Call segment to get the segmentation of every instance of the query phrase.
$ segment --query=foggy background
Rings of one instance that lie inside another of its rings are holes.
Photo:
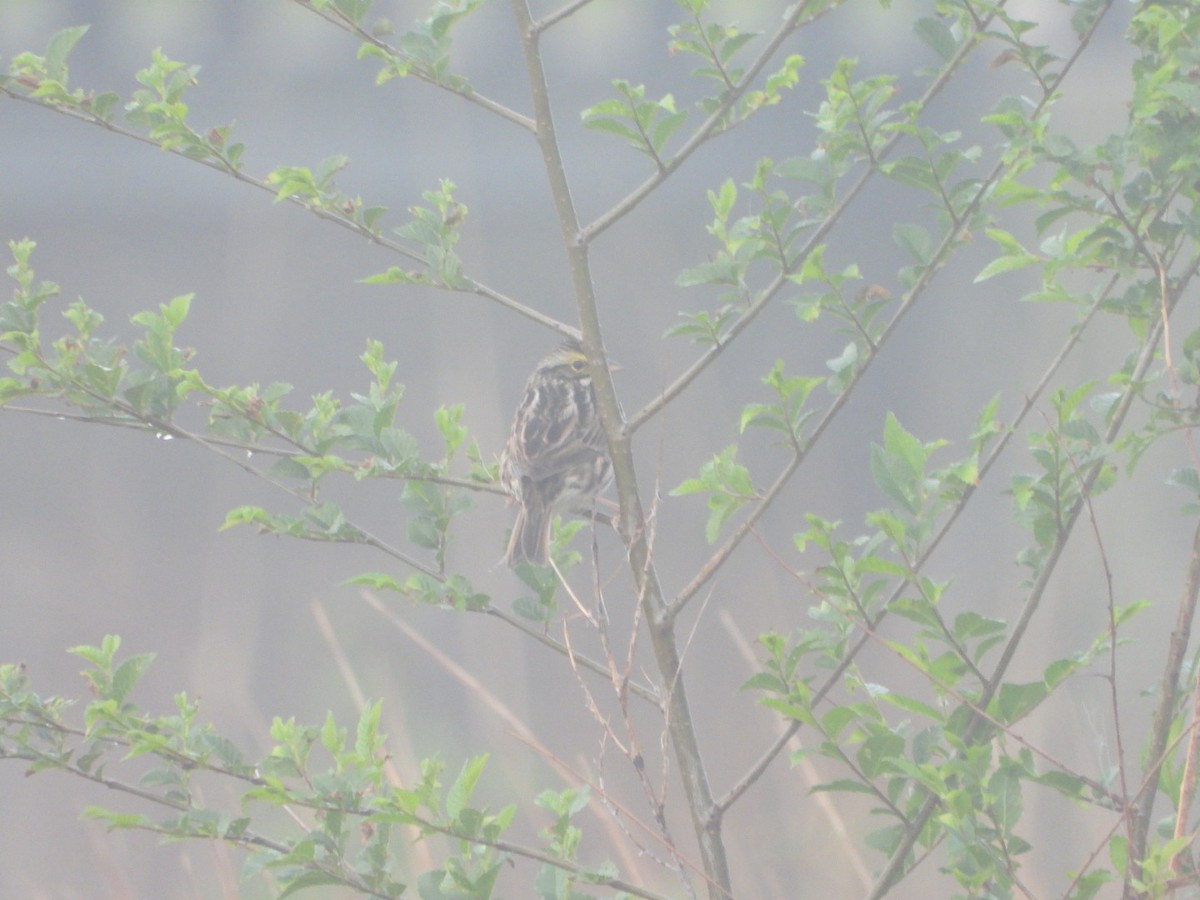
[[[419,758],[440,753],[450,783],[465,759],[493,750],[477,799],[495,809],[565,783],[444,667],[341,582],[365,570],[408,574],[368,548],[310,544],[219,528],[228,510],[246,503],[294,514],[297,503],[200,447],[123,430],[5,412],[0,417],[0,662],[26,662],[38,691],[87,699],[78,660],[65,649],[120,633],[124,652],[159,654],[133,699],[152,713],[170,712],[176,691],[203,699],[202,713],[254,758],[267,750],[273,715],[319,726],[328,709],[350,726],[358,714],[320,622],[326,615],[368,698],[384,697],[384,730],[402,776],[413,778]],[[178,337],[210,384],[292,383],[292,409],[324,389],[346,399],[369,384],[360,356],[369,337],[382,340],[408,390],[399,423],[436,454],[435,408],[458,402],[487,459],[500,452],[525,377],[556,336],[481,299],[407,286],[365,286],[357,280],[405,262],[291,205],[188,161],[23,103],[0,99],[0,238],[37,240],[33,268],[63,290],[42,312],[47,339],[67,331],[57,312],[78,295],[106,317],[105,332],[133,341],[132,314],[194,291],[190,317]],[[539,153],[532,136],[460,99],[410,79],[374,87],[376,69],[348,35],[284,0],[156,0],[152,2],[0,0],[0,57],[42,49],[59,28],[91,24],[71,59],[72,84],[130,96],[155,47],[202,70],[186,97],[195,129],[233,123],[249,174],[349,155],[338,186],[390,211],[389,228],[445,176],[469,209],[460,251],[468,275],[553,316],[574,322],[574,301]],[[1021,276],[971,283],[996,249],[980,234],[938,277],[759,529],[789,565],[803,572],[822,561],[790,546],[807,512],[842,521],[844,538],[866,531],[863,514],[884,504],[867,464],[888,410],[922,440],[951,439],[939,463],[962,456],[979,410],[999,391],[1008,422],[1065,338],[1074,310],[1018,303],[1034,282]],[[716,292],[675,287],[675,275],[713,252],[705,190],[751,178],[755,160],[811,153],[822,79],[840,54],[859,57],[859,77],[896,71],[901,99],[914,99],[925,86],[908,73],[937,61],[910,27],[933,3],[852,1],[783,48],[808,58],[799,86],[784,102],[702,149],[676,176],[595,243],[592,258],[608,352],[624,365],[617,384],[626,413],[640,408],[697,355],[686,340],[660,337],[682,311],[716,307]],[[38,898],[264,896],[261,881],[239,882],[240,853],[198,843],[160,845],[151,835],[112,833],[77,816],[86,804],[130,809],[128,799],[52,772],[30,779],[13,763],[0,767],[0,896]],[[825,322],[804,328],[786,303],[776,302],[716,365],[636,438],[643,495],[663,494],[656,558],[667,592],[679,589],[706,557],[704,497],[664,498],[736,435],[742,405],[768,400],[759,380],[779,357],[790,375],[821,375],[846,342]],[[613,136],[582,129],[578,111],[612,95],[611,78],[647,83],[648,97],[674,91],[681,107],[697,98],[691,60],[666,54],[666,28],[683,15],[673,2],[597,2],[550,31],[542,43],[579,217],[588,223],[647,177],[648,163]],[[688,686],[715,794],[723,794],[784,727],[738,686],[755,672],[738,641],[805,626],[814,596],[750,539],[686,615]],[[384,598],[392,612],[489,687],[565,762],[596,775],[599,733],[563,660],[495,620]],[[846,848],[784,754],[727,816],[726,835],[739,897],[851,897],[864,892]],[[1128,702],[1153,682],[1187,558],[1188,528],[1161,476],[1186,460],[1163,447],[1151,452],[1135,480],[1097,502],[1120,602],[1163,600],[1129,630],[1153,655],[1133,649],[1122,673]],[[1012,619],[1024,596],[1015,555],[1028,541],[1011,522],[1007,475],[1028,468],[1017,440],[927,569],[932,578],[955,579],[946,606]],[[1038,678],[1046,662],[1087,646],[1106,622],[1095,544],[1081,526],[1010,677]],[[1120,128],[1129,94],[1125,4],[1118,4],[1069,81],[1055,120],[1081,143]],[[879,179],[830,238],[829,269],[858,262],[865,280],[900,294],[895,271],[911,262],[890,238],[895,222],[924,220],[910,193]],[[1105,683],[1080,677],[1020,730],[1035,743],[1090,774],[1115,764]],[[492,2],[455,29],[455,66],[482,93],[529,114],[528,87],[508,4]],[[1022,878],[1049,897],[1111,824],[1030,789],[1021,833],[1036,845]],[[503,610],[527,590],[499,563],[512,510],[483,493],[457,530],[450,561]],[[988,67],[998,48],[984,47],[929,112],[929,125],[963,129],[991,167],[995,136],[977,120],[1003,94],[1030,90],[1014,67]],[[405,545],[400,482],[332,480],[328,495],[391,544]],[[1117,368],[1126,339],[1122,323],[1098,322],[1056,382],[1070,384]],[[714,3],[713,19],[770,31],[787,3]],[[1013,9],[1048,17],[1033,39],[1068,53],[1075,40],[1060,6],[1032,0]],[[742,439],[739,458],[765,487],[786,460],[761,433]],[[646,818],[626,762],[609,747],[602,776]],[[863,679],[887,683],[912,676],[878,649],[863,656]],[[831,795],[856,837],[878,826],[860,799]],[[634,598],[619,579],[606,598],[618,635],[629,629]],[[423,2],[380,2],[376,9],[403,29],[428,13]],[[677,894],[671,880],[644,859],[614,858],[652,886]],[[584,862],[609,856],[604,829],[585,815]],[[674,835],[691,848],[681,789],[671,782]],[[656,751],[659,723],[643,709],[642,743]],[[1126,752],[1141,745],[1143,717],[1127,717]],[[621,556],[612,535],[600,535],[601,559],[615,567]],[[518,898],[530,880],[524,870],[501,893]],[[917,896],[931,866],[893,896]],[[223,784],[208,799],[237,808]],[[820,778],[842,774],[818,758]]]

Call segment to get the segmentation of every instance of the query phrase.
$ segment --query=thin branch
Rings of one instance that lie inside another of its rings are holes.
[[[979,708],[986,709],[1001,686],[1006,673],[1040,604],[1084,505],[1084,498],[1090,495],[1104,467],[1103,458],[1090,466],[1084,475],[1079,497],[1067,511],[1054,542],[1042,563],[1042,568],[1025,601],[988,681],[983,687],[978,703]],[[1131,374],[1129,385],[1114,408],[1109,425],[1103,439],[1105,444],[1111,444],[1121,431],[1138,390],[1138,385],[1151,365],[1163,331],[1163,323],[1160,318],[1149,330]],[[879,900],[900,876],[906,859],[924,827],[941,802],[937,796],[931,793],[906,830],[904,835],[881,874],[868,900]],[[962,741],[967,745],[986,720],[976,714],[963,730]],[[1177,293],[1171,305],[1175,306],[1179,298]]]
[[[1076,872],[1074,878],[1061,895],[1068,898],[1073,896],[1076,887],[1100,856],[1109,852],[1111,839],[1126,823],[1130,811],[1126,808],[1121,810],[1121,815],[1116,816],[1107,832],[1096,841],[1092,850]],[[1165,749],[1164,755],[1155,760],[1154,764],[1148,768],[1146,776],[1139,785],[1136,799],[1149,790],[1153,780],[1152,773],[1157,771],[1169,755],[1174,753],[1177,747],[1183,742],[1191,738],[1191,733],[1199,724],[1194,722],[1176,736]],[[1134,893],[1132,900],[1144,900],[1146,894],[1142,892]],[[1132,860],[1132,856],[1127,857]]]
[[[1159,697],[1150,730],[1150,738],[1145,753],[1147,759],[1158,761],[1146,774],[1147,784],[1134,808],[1133,835],[1130,846],[1130,859],[1136,861],[1145,855],[1153,804],[1157,794],[1162,762],[1166,755],[1180,690],[1180,682],[1188,641],[1192,632],[1200,590],[1200,524],[1194,532],[1191,556],[1183,589],[1177,606],[1176,623],[1172,631],[1159,688]],[[1186,796],[1177,799],[1182,806],[1190,803],[1195,786],[1184,780],[1183,787]],[[1187,761],[1193,779],[1195,762],[1194,754],[1189,750]],[[1193,687],[1194,692],[1200,693],[1200,687]],[[1197,721],[1193,719],[1192,728],[1196,727]]]
[[[441,81],[415,67],[408,72],[409,76],[449,93],[490,112],[530,132],[534,131],[534,123],[529,117],[515,111],[471,89],[461,89]],[[392,57],[409,58],[403,51],[392,46],[378,36],[358,25],[342,14],[332,5],[317,9],[306,0],[291,0],[297,5],[366,43],[374,46]]]
[[[658,842],[670,858],[670,863],[665,863],[647,849],[634,837],[634,843],[641,852],[673,871],[689,897],[695,896],[685,868],[697,869],[696,865],[684,857],[671,833],[665,814],[665,779],[661,793],[656,791],[646,769],[639,735],[628,708],[628,694],[622,690],[622,680],[628,676],[618,673],[612,653],[604,640],[604,653],[610,669],[610,682],[616,694],[625,736],[623,741],[610,719],[601,710],[593,694],[576,665],[574,650],[571,645],[569,623],[563,622],[564,642],[570,651],[570,666],[585,700],[584,704],[603,733],[602,742],[611,741],[629,762],[650,809],[658,832]],[[589,625],[604,639],[604,632],[596,620]]]
[[[318,505],[314,494],[286,484],[215,443],[208,438],[169,421],[164,421],[141,413],[128,403],[115,398],[105,397],[67,372],[60,372],[39,354],[38,361],[48,371],[53,372],[66,383],[98,403],[116,410],[132,421],[137,421],[157,434],[189,441],[209,451],[247,473],[290,495],[310,508]],[[373,547],[402,563],[439,581],[444,580],[439,572],[384,541],[365,529],[347,521],[346,525],[358,536],[354,541],[335,538],[326,539],[315,535],[297,535],[306,539],[326,541],[333,543],[358,543]]]
[[[534,629],[510,614],[493,606],[487,606],[484,611],[487,615],[498,619],[566,658],[573,658],[578,665],[606,678],[610,675],[606,666],[578,653],[570,650],[563,644],[541,631]],[[654,689],[631,679],[628,683],[628,690],[658,708],[662,708],[663,700]]]
[[[620,503],[620,533],[629,550],[630,568],[645,615],[658,670],[664,684],[674,685],[667,698],[666,720],[703,862],[711,900],[732,896],[731,875],[719,824],[711,823],[712,795],[681,673],[679,649],[654,566],[648,554],[647,522],[638,490],[629,435],[625,433],[610,370],[604,357],[603,343],[586,241],[579,240],[578,219],[555,133],[555,125],[538,40],[526,0],[511,0],[511,7],[520,37],[537,124],[537,137],[567,253],[585,351],[590,362],[592,379],[601,421],[609,445]]]
[[[591,4],[595,0],[572,0],[559,9],[544,16],[539,20],[532,23],[532,29],[535,34],[541,33],[585,7]]]
[[[562,644],[543,632],[534,629],[510,614],[493,606],[487,606],[481,611],[487,615],[497,619],[512,627],[564,657],[569,657],[572,653]],[[394,624],[401,625],[401,621],[395,615],[373,592],[364,591],[363,598],[374,609]],[[629,690],[660,709],[663,703],[654,690],[636,682],[630,682]],[[578,665],[606,678],[608,673],[606,667],[585,656],[575,653],[574,658]]]
[[[677,615],[717,571],[744,540],[782,491],[807,455],[846,404],[882,349],[948,258],[960,235],[960,229],[950,228],[917,281],[904,296],[895,313],[843,389],[830,404],[802,447],[798,447],[796,452],[768,489],[741,521],[727,540],[704,564],[696,574],[677,594],[670,607],[671,616]],[[983,200],[1005,168],[998,163],[990,176],[982,182],[960,219],[965,223]],[[781,272],[772,284],[772,294],[786,281],[786,274]]]
[[[192,442],[295,498],[311,508],[317,505],[316,498],[303,490],[285,484],[211,442],[207,438],[170,423],[154,423],[158,430],[165,434]],[[415,570],[441,581],[442,577],[438,571],[377,537],[369,531],[347,520],[346,525],[362,538],[351,541],[333,539],[328,542],[357,543],[372,547]],[[313,536],[299,535],[314,540],[323,540]]]
[[[83,424],[94,424],[143,432],[161,431],[162,429],[135,418],[100,415],[94,415],[42,409],[3,403],[0,407],[0,414],[11,413]],[[430,483],[482,493],[489,493],[501,496],[508,496],[499,484],[459,477],[436,475],[416,475],[398,472],[383,472],[372,476],[381,480]],[[290,458],[319,455],[308,449],[289,449],[206,435],[205,440],[214,446],[241,451],[251,455],[259,455],[278,458]]]
[[[1127,793],[1113,791],[1100,781],[1083,774],[1050,753],[1037,746],[1014,729],[1014,724],[1005,723],[987,711],[986,707],[951,684],[940,679],[927,668],[923,668],[911,658],[896,650],[895,646],[866,624],[859,624],[865,637],[895,659],[902,666],[922,677],[939,692],[968,708],[1009,739],[1025,748],[1053,768],[1073,777],[1086,786],[1093,793],[1096,804],[1102,808],[1122,810],[1126,801]]]
[[[789,282],[788,275],[804,261],[842,218],[848,208],[879,171],[876,165],[867,168],[808,238],[790,265],[785,265],[754,301],[725,332],[725,337],[702,355],[656,397],[628,419],[626,430],[633,433],[655,415],[688,386],[723,353],[726,348]],[[924,109],[939,94],[969,54],[992,17],[990,14],[970,40],[964,40],[955,54],[916,102],[917,108]],[[948,234],[959,234],[963,222],[983,199],[986,192],[979,190],[969,208],[957,217],[957,225],[949,230]],[[905,135],[899,131],[878,150],[877,159],[881,162],[887,159]],[[1002,7],[1007,0],[997,4]]]
[[[1176,627],[1173,631],[1167,666],[1165,668],[1162,707],[1167,708],[1166,678],[1174,674],[1177,680],[1182,668],[1182,659],[1195,615],[1197,598],[1200,594],[1200,525],[1194,533],[1192,555],[1188,571],[1188,576],[1178,614]],[[1191,734],[1186,747],[1184,768],[1180,779],[1181,789],[1177,804],[1174,838],[1184,837],[1192,826],[1192,813],[1197,785],[1197,771],[1200,764],[1200,728],[1196,727],[1200,720],[1200,679],[1192,679]],[[1181,854],[1174,857],[1171,864],[1173,871],[1180,872],[1184,861]],[[1180,648],[1176,661],[1177,644]],[[1153,772],[1157,780],[1158,769]]]
[[[949,228],[937,250],[922,272],[921,279],[908,292],[869,355],[842,392],[830,406],[806,442],[804,450],[799,450],[755,507],[739,524],[732,535],[671,602],[671,615],[677,614],[741,543],[798,468],[804,454],[815,443],[845,402],[895,327],[936,273],[973,214],[1010,164],[1001,159],[980,184],[971,201],[955,219],[956,224]],[[722,342],[703,356],[659,396],[630,420],[629,431],[647,420],[712,362],[728,342]],[[864,172],[856,184],[805,245],[798,258],[803,259],[831,227],[844,209],[876,170],[872,168]],[[965,39],[954,57],[941,72],[919,102],[922,108],[938,93],[975,43]],[[1054,81],[1053,90],[1057,90],[1085,48],[1101,17],[1093,23],[1091,32],[1083,37]],[[778,274],[753,308],[742,315],[754,317],[787,280],[787,269]],[[885,159],[902,135],[898,133],[884,147],[878,158]],[[974,38],[978,38],[994,16],[990,13],[980,24]],[[740,319],[730,331],[731,338],[746,325]],[[1035,113],[1051,100],[1053,93],[1048,93],[1042,99]]]
[[[573,785],[586,784],[599,795],[604,793],[598,785],[593,784],[548,750],[521,718],[516,715],[500,698],[455,660],[443,652],[381,602],[372,592],[364,591],[362,596],[367,603],[390,622],[452,677],[473,694],[505,724],[515,738],[535,750],[546,759]],[[638,888],[632,888],[619,879],[614,879],[611,884],[633,892],[636,896],[657,897]],[[554,865],[556,857],[549,857],[539,853],[531,858]],[[655,831],[630,814],[629,818],[651,835]],[[500,841],[488,845],[510,850],[513,846]],[[577,873],[584,870],[569,862],[564,868]],[[531,851],[521,847],[521,856],[529,856]],[[572,661],[579,660],[577,656],[571,655]],[[608,802],[614,802],[611,797],[606,797]]]
[[[1062,435],[1047,421],[1056,442],[1068,460],[1074,477],[1079,485],[1100,561],[1105,582],[1109,635],[1109,668],[1106,678],[1109,687],[1117,762],[1117,768],[1122,797],[1128,797],[1126,760],[1118,694],[1119,681],[1117,676],[1118,650],[1117,613],[1112,571],[1090,493],[1084,491],[1085,477]],[[1128,837],[1132,846],[1134,822],[1126,822],[1129,829]],[[1166,334],[1166,325],[1164,321],[1164,338]]]
[[[557,868],[585,878],[589,884],[607,886],[647,900],[668,900],[664,895],[655,893],[621,879],[598,876],[594,869],[529,847],[502,840],[491,840],[476,834],[465,834],[409,813],[409,817],[421,828],[467,843],[488,847],[516,856]],[[51,757],[39,754],[31,748],[28,753],[8,752],[0,754],[0,758],[25,759],[31,761],[49,761],[56,768],[119,792],[126,793],[181,812],[194,811],[196,807],[174,801],[78,767],[72,764],[65,765]],[[262,847],[285,856],[294,849],[288,845],[251,832],[243,832],[239,835],[223,835],[218,839],[241,846]],[[318,812],[348,814],[368,819],[378,814],[378,810],[350,805],[330,805],[294,798],[292,803]],[[390,896],[375,892],[348,870],[331,868],[311,860],[313,865],[361,893],[385,900]],[[178,838],[178,831],[159,825],[136,825],[131,828]],[[193,760],[190,761],[217,774],[232,775],[237,774]],[[197,833],[189,836],[204,839],[214,839],[213,834]]]
[[[1011,426],[999,438],[989,454],[980,464],[977,483],[982,483],[1042,394],[1086,331],[1087,327],[1106,301],[1116,282],[1115,276],[1092,305],[1079,325],[1075,328],[1034,387],[1026,397]],[[772,742],[759,758],[728,790],[716,803],[722,809],[727,809],[756,782],[802,727],[802,723],[795,721]],[[877,629],[889,613],[889,609],[908,586],[901,582],[884,602],[880,611],[868,624],[863,633],[813,693],[812,706],[822,702],[869,640],[869,633]],[[914,570],[919,571],[944,539],[976,493],[973,489],[965,493],[931,539],[922,555],[918,558]]]
[[[870,868],[862,856],[856,843],[851,837],[843,815],[829,792],[813,790],[823,781],[810,754],[798,754],[794,764],[802,772],[811,795],[827,821],[828,827],[838,839],[836,843],[846,855],[847,862],[864,889],[871,885]],[[750,671],[756,671],[757,665],[755,654],[740,625],[727,610],[721,609],[718,615],[735,648]],[[792,744],[791,749],[798,751],[802,749],[798,742],[793,742],[796,730],[789,728],[785,745]]]
[[[724,95],[720,103],[703,123],[685,142],[677,153],[642,184],[587,226],[579,234],[580,243],[589,243],[605,230],[631,211],[679,168],[698,149],[704,144],[725,119],[731,108],[746,91],[785,40],[803,24],[802,19],[815,0],[802,0],[793,6],[784,21],[770,38],[765,48],[748,68],[737,84]],[[836,0],[820,14],[823,14],[843,1]]]
[[[227,175],[242,183],[263,191],[277,198],[278,191],[263,180],[250,175],[226,162],[190,156],[178,148],[165,147],[147,136],[80,110],[41,102],[37,99],[0,86],[0,95],[69,117],[180,157]],[[298,194],[287,197],[285,201],[304,209],[321,219],[346,229],[369,242],[423,266],[428,264],[424,256],[339,213],[307,203]],[[484,284],[469,278],[463,278],[464,286],[452,288],[432,285],[454,293],[473,294],[493,301],[517,314],[568,337],[578,337],[577,330]]]

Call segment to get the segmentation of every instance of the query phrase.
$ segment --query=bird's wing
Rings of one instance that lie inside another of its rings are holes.
[[[541,480],[593,459],[605,451],[605,439],[592,409],[590,392],[582,388],[576,390],[576,397],[568,399],[565,394],[573,389],[572,385],[542,384],[537,391],[528,392],[522,407],[525,414],[519,416],[519,423],[515,423],[509,446],[509,453],[519,473],[534,480]],[[580,409],[586,409],[591,425],[581,433],[579,419]]]

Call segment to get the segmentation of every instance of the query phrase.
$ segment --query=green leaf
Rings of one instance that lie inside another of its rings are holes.
[[[917,699],[897,694],[893,692],[889,692],[882,697],[887,702],[901,709],[927,718],[934,722],[941,722],[945,721],[945,716],[939,709]]]
[[[872,796],[877,796],[877,791],[869,785],[849,779],[836,779],[829,782],[818,784],[812,787],[812,792],[824,792],[857,793]]]
[[[641,135],[634,129],[615,119],[605,116],[597,116],[590,118],[586,118],[584,124],[588,128],[613,134],[623,138],[635,146],[641,147]]]
[[[319,871],[310,870],[287,882],[284,890],[277,895],[279,900],[313,887],[326,886],[344,886],[344,879]]]
[[[1166,480],[1167,484],[1184,488],[1198,498],[1200,498],[1200,476],[1195,468],[1189,467],[1185,468],[1181,467],[1173,470]]]
[[[365,707],[359,719],[356,734],[355,752],[362,758],[367,758],[375,753],[383,739],[378,732],[382,708],[382,699],[377,699]]]
[[[141,675],[154,659],[155,654],[140,654],[127,659],[118,666],[113,675],[112,688],[110,696],[119,701],[124,701],[130,691],[135,686]]]
[[[225,520],[219,530],[226,530],[238,525],[255,523],[264,524],[269,517],[269,513],[263,507],[249,506],[241,506],[227,513]]]
[[[826,360],[826,366],[835,373],[840,374],[853,371],[859,360],[859,353],[857,345],[852,342],[846,345],[846,346],[838,357],[832,359]]]
[[[524,595],[515,599],[512,604],[513,612],[524,619],[539,623],[548,623],[552,621],[557,608],[557,604],[548,602],[540,598]],[[534,568],[526,566],[527,570]]]
[[[364,585],[379,590],[388,590],[398,593],[405,593],[406,589],[403,583],[395,577],[386,573],[368,572],[354,576],[346,580],[342,584],[355,585]]]
[[[446,796],[446,807],[448,815],[453,819],[458,819],[466,807],[478,780],[488,760],[488,755],[484,754],[467,761],[453,784],[449,789]]]
[[[922,17],[915,23],[914,30],[918,37],[932,49],[944,60],[949,60],[957,52],[958,42],[951,30],[942,19],[931,17]]]
[[[67,28],[59,31],[52,36],[47,45],[45,60],[47,74],[52,78],[65,84],[67,80],[67,58],[74,47],[89,29],[88,25]]]
[[[1128,850],[1128,844],[1124,836],[1120,834],[1116,834],[1109,840],[1109,856],[1112,863],[1117,872],[1127,872],[1129,861]]]
[[[997,228],[988,228],[986,234],[1001,246],[1005,254],[990,263],[973,279],[978,283],[1000,274],[1040,264],[1044,261],[1038,256],[1028,252],[1010,233]]]
[[[312,475],[310,468],[292,457],[286,456],[279,458],[269,466],[268,471],[274,477],[291,479],[306,480],[310,479]]]
[[[918,225],[907,223],[897,223],[893,229],[893,238],[898,246],[908,251],[916,260],[919,264],[924,265],[930,261],[933,253],[933,246],[927,230]]]
[[[461,423],[464,412],[464,407],[461,403],[449,407],[441,406],[435,412],[435,421],[442,435],[446,451],[447,458],[452,457],[467,437],[468,431]]]
[[[385,271],[381,272],[377,275],[369,275],[364,278],[359,278],[359,284],[428,284],[428,277],[420,272],[407,271],[396,265],[392,265]]]
[[[708,493],[709,518],[706,525],[706,537],[709,543],[714,543],[721,529],[733,514],[745,504],[754,500],[758,495],[747,469],[735,461],[737,446],[732,444],[701,467],[700,477],[686,480],[670,492],[672,496],[684,496],[695,493]]]
[[[983,268],[974,278],[974,283],[979,283],[993,277],[1039,264],[1041,259],[1031,254],[1018,257],[1002,257],[994,260]]]
[[[989,706],[989,714],[1001,724],[1007,725],[1015,723],[1030,713],[1048,696],[1049,690],[1043,681],[1022,684],[1008,683],[1003,684],[997,696]]]
[[[913,515],[919,514],[923,506],[925,494],[924,476],[929,450],[916,437],[904,430],[892,413],[888,413],[885,424],[883,445],[871,445],[870,466],[873,479],[878,487],[904,510]]]

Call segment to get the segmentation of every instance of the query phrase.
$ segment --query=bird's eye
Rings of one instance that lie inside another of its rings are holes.
[[[581,359],[577,359],[572,362],[572,368],[576,371],[583,371],[587,366],[586,360]]]

